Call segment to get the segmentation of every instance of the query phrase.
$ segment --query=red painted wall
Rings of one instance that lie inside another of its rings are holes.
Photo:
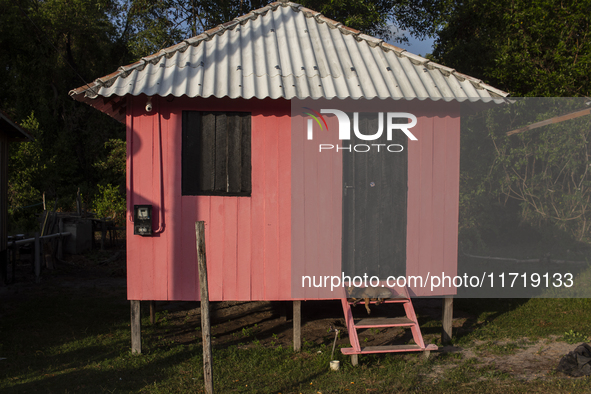
[[[318,111],[322,108],[338,108],[347,112],[407,112],[417,116],[417,125],[410,130],[418,140],[408,142],[407,256],[406,276],[420,276],[423,280],[423,286],[412,281],[409,286],[411,295],[419,296],[456,294],[456,289],[442,286],[432,289],[426,283],[432,275],[454,277],[457,272],[457,256],[459,201],[460,131],[460,105],[456,102],[410,101],[381,101],[374,102],[349,100],[335,104],[327,102],[321,104],[310,101],[300,105],[294,105],[293,113],[298,114],[297,108],[309,106]],[[337,137],[338,123],[335,116],[324,115],[332,134],[317,130],[312,141],[306,140],[305,134],[307,117],[295,116],[292,125],[292,186],[294,195],[292,202],[292,293],[295,298],[319,298],[324,299],[342,297],[342,289],[332,290],[326,287],[302,287],[302,276],[320,277],[341,275],[342,193],[342,160],[343,151],[330,150],[319,153],[319,144],[344,145]]]
[[[341,276],[342,205],[342,191],[343,169],[342,152],[319,152],[319,144],[343,145],[338,139],[338,133],[316,132],[313,141],[307,140],[305,131],[307,118],[297,114],[292,120],[292,213],[292,261],[291,280],[292,296],[297,299],[334,299],[342,296],[342,290],[333,292],[327,287],[302,288],[302,276]],[[329,130],[338,130],[337,117],[326,117]]]
[[[139,300],[199,300],[194,221],[205,220],[207,258],[210,296],[212,300],[278,300],[291,298],[290,277],[291,263],[291,181],[290,166],[291,156],[290,109],[289,102],[278,100],[253,101],[222,99],[211,100],[179,98],[168,100],[164,98],[153,98],[153,112],[145,112],[146,97],[129,98],[127,115],[128,167],[128,210],[132,210],[134,204],[153,204],[154,230],[163,225],[163,231],[150,237],[133,236],[133,226],[130,222],[127,230],[128,298]],[[252,197],[181,196],[181,138],[183,110],[240,111],[252,111]],[[162,155],[162,177],[160,173],[160,140]]]
[[[290,102],[283,100],[238,100],[226,99],[152,98],[153,112],[145,112],[146,96],[128,97],[127,114],[127,165],[128,211],[132,211],[134,204],[152,204],[155,234],[150,237],[133,236],[133,223],[128,222],[127,232],[128,298],[135,300],[199,300],[194,221],[205,220],[210,298],[214,300],[293,300],[292,287],[305,275],[339,273],[341,260],[342,154],[318,155],[314,145],[306,144],[303,135],[292,133]],[[459,189],[459,105],[430,102],[429,106],[421,105],[406,109],[417,113],[418,123],[412,130],[419,140],[408,144],[409,165],[407,249],[407,275],[441,274],[455,275],[457,256],[457,229]],[[181,196],[181,139],[183,110],[224,111],[247,111],[252,113],[252,197]],[[331,294],[324,289],[310,289],[296,294],[298,299],[330,298]],[[316,142],[337,143],[336,136],[326,135]],[[438,295],[453,294],[455,289],[440,289]],[[417,295],[424,295],[427,289],[411,289]]]
[[[419,121],[412,131],[418,140],[408,142],[408,183],[407,222],[407,276],[420,275],[426,279],[428,274],[441,276],[442,272],[452,277],[457,273],[457,261],[459,201],[460,135],[460,110],[459,103],[433,103],[429,105],[414,106],[413,110]],[[455,288],[440,287],[431,292],[430,287],[411,287],[411,295],[447,295],[456,294]]]

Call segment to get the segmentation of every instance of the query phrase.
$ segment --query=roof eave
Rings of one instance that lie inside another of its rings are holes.
[[[116,96],[116,92],[110,91],[101,94],[101,89],[108,89],[116,83],[118,78],[127,78],[133,71],[142,72],[148,64],[156,64],[161,61],[163,57],[169,58],[178,52],[184,52],[190,46],[198,46],[218,35],[225,34],[228,30],[232,30],[241,24],[246,23],[280,7],[290,7],[297,12],[301,12],[308,18],[312,18],[319,23],[325,23],[333,29],[338,29],[343,35],[351,35],[359,42],[364,41],[374,49],[377,45],[385,52],[394,51],[399,58],[408,58],[413,64],[423,66],[431,70],[436,69],[446,77],[454,76],[460,81],[469,81],[478,90],[485,90],[489,96],[493,99],[507,97],[509,94],[484,83],[480,80],[458,72],[448,67],[438,64],[374,37],[369,36],[326,17],[320,13],[295,3],[281,1],[275,2],[206,31],[197,36],[187,39],[180,43],[143,58],[129,65],[120,67],[117,71],[100,78],[91,83],[70,91],[70,96],[79,101],[84,102],[104,112],[106,103],[113,100],[118,103],[128,95],[135,93],[121,91],[122,96]],[[121,121],[125,114],[106,112],[111,116]],[[100,97],[107,101],[103,103],[94,101]],[[449,97],[455,99],[462,101],[462,97]],[[198,94],[194,97],[210,97]],[[413,99],[413,97],[399,97],[406,99]],[[289,98],[284,92],[283,98]]]
[[[9,141],[20,142],[27,142],[34,141],[34,136],[27,130],[21,126],[18,125],[13,121],[5,114],[0,110],[0,122],[3,124],[0,127],[1,130],[8,135]]]

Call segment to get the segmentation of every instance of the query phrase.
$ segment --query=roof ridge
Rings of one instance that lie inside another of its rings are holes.
[[[431,68],[435,68],[439,70],[446,76],[453,74],[461,80],[468,79],[477,88],[485,88],[492,91],[500,95],[506,95],[506,93],[487,84],[481,80],[467,75],[455,72],[456,70],[432,61],[428,59],[386,42],[382,39],[365,34],[358,30],[349,27],[331,19],[326,17],[319,12],[304,7],[296,3],[288,2],[284,4],[295,4],[299,6],[299,10],[305,13],[311,13],[314,18],[317,22],[330,24],[334,28],[338,28],[343,34],[353,34],[357,41],[364,40],[372,47],[379,45],[384,51],[393,50],[397,55],[409,58],[413,63]]]

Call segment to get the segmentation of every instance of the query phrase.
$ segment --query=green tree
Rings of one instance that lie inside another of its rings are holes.
[[[86,197],[99,192],[96,185],[114,185],[124,194],[124,178],[121,171],[123,163],[124,127],[109,117],[90,107],[72,100],[68,95],[69,90],[112,72],[122,65],[129,63],[250,11],[265,5],[267,1],[251,0],[229,1],[194,0],[0,0],[0,107],[18,121],[25,121],[36,133],[36,141],[13,150],[12,165],[16,174],[11,180],[11,205],[18,206],[32,202],[43,192],[52,200],[57,197],[62,208],[71,208],[78,187]],[[405,22],[414,11],[409,1],[370,1],[348,0],[344,2],[326,1],[305,4],[364,32],[388,37],[391,33],[387,26],[395,16]],[[426,18],[429,14],[421,7],[421,17]]]
[[[489,135],[493,142],[496,156],[491,171],[500,175],[497,181],[500,193],[520,202],[522,220],[539,227],[550,224],[568,233],[576,240],[588,240],[591,217],[591,124],[591,120],[588,116],[546,126],[527,132],[509,136],[505,136],[507,122],[500,123],[498,127],[488,127]],[[551,98],[545,99],[533,98],[516,102],[509,108],[501,110],[524,123],[529,124],[540,121],[584,107],[584,100]]]
[[[506,90],[514,95],[540,97],[547,96],[564,97],[591,96],[591,0],[573,0],[565,1],[543,0],[532,1],[520,0],[469,0],[456,3],[445,24],[439,31],[434,54],[435,58],[444,64],[457,69],[466,74],[480,78],[496,87]]]
[[[94,197],[92,203],[92,207],[98,218],[112,218],[118,226],[124,226],[126,222],[126,203],[125,194],[122,194],[118,186],[114,186],[110,184],[103,185],[98,185],[98,191]]]
[[[116,6],[117,10],[112,19],[117,30],[117,42],[126,48],[129,58],[135,60],[156,52],[161,49],[173,45],[182,40],[183,36],[183,27],[187,25],[180,11],[177,1],[173,0],[156,1],[148,0],[119,1]]]
[[[110,150],[103,144],[110,139],[124,139],[124,127],[104,114],[69,98],[68,91],[96,77],[112,72],[114,67],[127,59],[127,48],[118,41],[117,29],[111,20],[117,5],[107,0],[0,0],[0,107],[18,121],[23,121],[34,131],[35,142],[13,147],[11,161],[11,205],[16,206],[22,205],[24,200],[32,199],[32,193],[45,193],[50,200],[58,197],[62,207],[69,208],[79,186],[87,197],[101,180],[94,164],[107,156]]]
[[[156,2],[149,0],[132,0],[123,2],[118,5],[119,12],[115,18],[121,39],[125,42],[134,59],[156,52],[161,49],[233,19],[250,11],[265,6],[270,1],[252,0],[227,0],[223,1],[205,0],[165,0]],[[414,35],[421,38],[434,35],[439,27],[448,16],[450,10],[451,0],[422,0],[418,1],[400,0],[347,0],[343,1],[327,0],[313,1],[301,0],[302,5],[320,12],[326,16],[367,34],[397,41],[404,41],[408,38],[402,33],[397,33],[391,28],[394,23],[400,32],[407,29]]]
[[[511,103],[462,119],[461,212],[461,229],[472,236],[472,242],[484,234],[500,239],[509,240],[505,235],[514,236],[515,227],[520,223],[542,230],[545,235],[553,237],[565,234],[569,239],[590,242],[591,205],[591,118],[587,116],[545,126],[507,137],[506,132],[584,108],[586,98],[523,98]],[[511,214],[519,216],[511,218]]]
[[[8,197],[9,213],[13,219],[8,231],[25,231],[35,226],[35,214],[41,207],[43,178],[47,172],[48,167],[55,158],[52,158],[49,162],[41,160],[42,150],[41,142],[43,133],[35,116],[33,112],[22,124],[23,127],[36,135],[39,139],[29,142],[15,143],[10,145],[11,157],[8,170]]]
[[[521,102],[498,109],[499,114],[482,113],[472,118],[464,118],[462,138],[461,228],[501,234],[503,225],[519,222],[526,223],[539,229],[551,229],[553,233],[566,232],[576,239],[588,239],[589,220],[588,167],[590,147],[587,122],[584,118],[507,137],[504,133],[508,130],[585,107],[581,101],[553,101]],[[576,97],[591,95],[591,0],[556,1],[552,0],[527,1],[523,0],[469,0],[454,2],[450,12],[442,15],[444,22],[438,26],[434,58],[443,64],[480,79],[515,96],[544,97]],[[502,223],[500,218],[519,215]]]

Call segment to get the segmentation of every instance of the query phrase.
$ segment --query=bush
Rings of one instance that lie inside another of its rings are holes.
[[[92,208],[96,213],[98,218],[102,218],[109,217],[113,219],[118,226],[125,226],[126,208],[126,202],[125,195],[120,191],[119,187],[108,184],[106,185],[98,185],[98,192],[95,196],[92,203]]]

